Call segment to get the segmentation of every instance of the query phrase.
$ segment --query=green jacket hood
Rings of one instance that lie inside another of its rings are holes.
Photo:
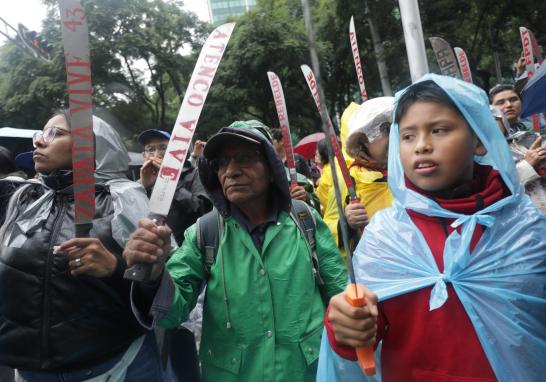
[[[284,166],[267,135],[268,133],[262,127],[266,127],[258,121],[237,121],[227,127],[221,128],[209,141],[207,145],[223,136],[240,136],[243,141],[246,138],[259,142],[261,150],[264,154],[273,178],[269,192],[276,201],[281,210],[289,211],[291,201],[289,187],[285,172]],[[203,154],[199,159],[198,163],[199,175],[202,183],[214,205],[225,218],[230,214],[229,202],[225,197],[220,184],[216,173],[211,166],[209,158],[208,160]]]

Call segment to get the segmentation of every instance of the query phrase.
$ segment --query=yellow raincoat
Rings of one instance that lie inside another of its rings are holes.
[[[391,207],[392,195],[382,173],[378,171],[370,171],[362,166],[353,165],[350,169],[350,173],[355,183],[355,191],[361,202],[365,207],[369,220],[380,209]],[[333,187],[331,187],[328,196],[328,200],[323,206],[323,219],[332,233],[337,243],[338,235],[337,231],[339,216]],[[345,142],[348,132],[349,125],[349,120],[353,113],[358,109],[359,105],[355,103],[351,103],[344,112],[341,119],[341,136],[342,142]],[[341,194],[343,197],[343,207],[345,210],[346,202],[347,189],[338,167],[338,177],[341,188]],[[348,162],[352,160],[344,150],[344,156]],[[331,185],[333,182],[331,179],[331,171],[329,171]],[[341,255],[345,256],[344,250],[341,250]]]

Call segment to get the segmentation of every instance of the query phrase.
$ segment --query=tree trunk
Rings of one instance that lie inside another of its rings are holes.
[[[383,94],[385,96],[392,96],[392,91],[386,63],[385,60],[385,56],[379,32],[373,20],[367,5],[366,4],[366,9],[367,19],[369,26],[375,53],[377,62],[378,69],[380,77]]]

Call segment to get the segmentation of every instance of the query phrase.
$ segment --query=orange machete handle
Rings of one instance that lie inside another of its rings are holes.
[[[374,351],[372,346],[368,347],[360,347],[355,349],[357,356],[359,364],[364,373],[369,376],[375,375],[376,372],[374,355]],[[345,292],[345,296],[348,303],[355,307],[364,307],[366,303],[363,286],[359,284],[354,284],[350,283],[347,287]]]

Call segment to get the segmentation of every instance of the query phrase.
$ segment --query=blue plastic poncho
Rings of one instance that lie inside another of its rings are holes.
[[[479,163],[490,165],[499,171],[511,195],[472,215],[454,213],[444,209],[432,200],[407,188],[399,153],[399,128],[396,123],[391,127],[389,153],[389,186],[395,198],[392,208],[381,210],[371,220],[355,252],[353,261],[357,282],[364,284],[376,293],[380,301],[431,286],[430,309],[440,309],[448,297],[446,283],[451,282],[472,323],[496,377],[501,381],[533,381],[544,380],[546,373],[546,273],[546,218],[532,203],[520,185],[507,144],[489,110],[489,103],[486,94],[476,86],[448,77],[428,74],[419,81],[432,80],[447,92],[486,148],[487,154],[474,160]],[[440,272],[424,237],[408,216],[406,208],[431,216],[454,218],[453,227],[462,226],[461,233],[453,231],[445,243],[444,256],[444,273]],[[317,381],[367,381],[355,363],[342,359],[333,352],[328,343],[327,336],[323,336]],[[476,223],[487,227],[471,256],[468,251]],[[397,102],[405,90],[396,95]]]

